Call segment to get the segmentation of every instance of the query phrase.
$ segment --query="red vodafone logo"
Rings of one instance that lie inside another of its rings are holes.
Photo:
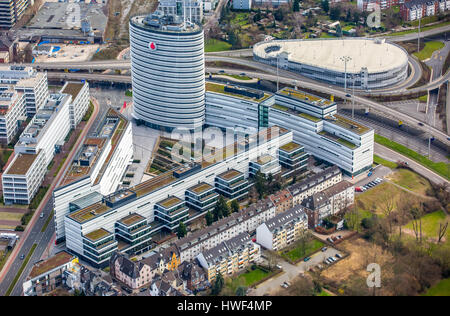
[[[157,47],[155,43],[154,42],[150,42],[149,45],[150,50],[153,51],[157,49]]]

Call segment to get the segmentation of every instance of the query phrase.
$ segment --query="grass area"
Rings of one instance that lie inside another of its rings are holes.
[[[92,102],[90,100],[89,106],[85,114],[82,119],[82,121],[88,121],[90,118],[94,110],[94,106]]]
[[[240,80],[251,80],[252,78],[247,76],[239,75],[228,74],[224,74],[222,75],[226,76]]]
[[[374,163],[385,166],[392,169],[395,169],[399,166],[396,163],[382,158],[376,155],[374,155],[374,160],[373,158]]]
[[[449,25],[450,24],[450,20],[446,22],[440,23],[435,25],[423,27],[421,27],[421,32],[437,28]],[[387,34],[387,36],[400,36],[413,33],[417,33],[418,29],[416,27],[415,29],[398,32]]]
[[[432,238],[437,238],[438,234],[439,224],[440,222],[446,220],[444,219],[450,220],[450,216],[446,215],[445,211],[440,210],[442,211],[438,211],[427,214],[422,217],[422,233],[426,236]],[[410,223],[406,224],[404,227],[408,229],[413,230],[413,226],[411,221]],[[448,229],[445,236],[447,242],[449,237],[450,232]]]
[[[52,210],[45,223],[41,230],[41,232],[45,232],[50,222],[53,217],[54,213],[54,210]]]
[[[0,212],[0,220],[16,221],[20,222],[21,217],[22,219],[23,214],[21,213],[3,212]]]
[[[46,193],[49,188],[49,186],[41,186],[38,191],[37,193],[31,202],[29,206],[30,209],[37,209],[37,208],[41,202]]]
[[[428,290],[424,295],[425,296],[450,296],[450,278],[449,278],[441,280],[439,283],[438,283],[429,289]]]
[[[230,50],[232,45],[224,41],[222,41],[214,39],[210,39],[206,41],[204,50],[206,54],[208,52],[213,52]]]
[[[241,274],[235,278],[226,278],[226,289],[232,293],[235,293],[237,288],[240,286],[250,287],[258,282],[263,279],[268,277],[274,273],[269,271],[264,270],[257,266],[257,268]]]
[[[432,170],[448,180],[450,180],[450,164],[445,163],[441,162],[436,163],[428,159],[427,157],[423,156],[416,152],[402,145],[390,140],[389,139],[377,134],[375,134],[374,138],[375,142],[387,147],[408,157],[416,161],[426,167]]]
[[[421,102],[425,102],[426,103],[428,99],[428,95],[424,95],[422,96],[421,96],[417,99]]]
[[[365,217],[370,217],[373,215],[370,213],[375,213],[379,215],[383,215],[383,206],[382,202],[385,196],[391,194],[394,201],[394,206],[401,197],[400,193],[405,191],[388,182],[384,182],[356,196],[355,200],[357,209],[360,213],[362,217],[361,219]]]
[[[63,165],[66,159],[66,157],[64,157],[59,164],[58,167],[54,173],[53,177],[54,176],[55,178]]]
[[[322,291],[318,294],[316,295],[319,296],[332,296],[332,295],[322,289]]]
[[[13,152],[13,150],[3,149],[0,152],[0,166],[4,166]]]
[[[336,38],[336,37],[325,32],[322,32],[320,38]]]
[[[323,247],[324,244],[320,241],[314,238],[313,238],[306,242],[304,249],[299,241],[295,244],[295,248],[292,249],[281,253],[281,256],[293,262],[296,262],[314,253],[318,250]]]
[[[28,263],[37,246],[37,244],[33,244],[33,245],[28,254],[24,260],[22,265],[19,270],[10,286],[5,294],[5,296],[9,296],[14,288],[23,271]]]
[[[431,57],[434,51],[441,49],[446,45],[443,42],[439,41],[430,41],[425,43],[425,47],[421,50],[420,51],[413,54],[421,60],[425,60]]]
[[[423,177],[412,171],[407,169],[397,169],[393,174],[389,175],[389,179],[393,182],[411,191],[424,195],[426,195],[427,189],[431,189],[431,185],[429,181]]]
[[[132,97],[132,91],[130,90],[126,90],[125,95],[125,96]]]
[[[4,265],[8,259],[10,255],[13,252],[9,250],[6,250],[6,253],[2,251],[0,251],[0,271],[1,271]]]

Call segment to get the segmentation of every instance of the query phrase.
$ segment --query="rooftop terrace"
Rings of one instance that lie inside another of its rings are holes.
[[[178,204],[183,202],[181,199],[175,196],[171,196],[157,203],[159,205],[167,209],[168,209]]]
[[[277,104],[275,104],[271,107],[278,110],[290,113],[291,114],[296,115],[311,121],[315,123],[320,122],[322,119],[303,112],[289,108],[285,106]]]
[[[110,209],[106,205],[100,202],[99,202],[82,209],[69,214],[68,216],[79,223],[83,223],[87,221],[103,214],[105,213]]]
[[[111,233],[106,230],[102,228],[95,230],[83,236],[93,242],[97,241],[107,236],[111,235]]]
[[[67,83],[61,92],[64,93],[72,95],[72,100],[75,100],[79,93],[83,87],[85,83],[72,82],[68,82],[70,83]]]
[[[242,173],[234,169],[231,169],[227,171],[218,175],[218,177],[223,179],[227,181],[233,179],[242,175]]]

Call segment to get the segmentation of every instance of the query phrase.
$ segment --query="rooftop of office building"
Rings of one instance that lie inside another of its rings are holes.
[[[300,144],[293,142],[291,142],[279,147],[281,148],[280,149],[286,152],[290,153],[299,148],[302,147]]]
[[[289,108],[285,106],[277,104],[273,104],[275,105],[272,105],[272,108],[298,116],[308,120],[314,123],[320,122],[322,119],[303,112]]]
[[[118,222],[128,227],[145,220],[146,219],[142,216],[136,213],[133,213],[119,220]]]
[[[193,192],[196,194],[201,194],[209,190],[214,189],[214,187],[204,182],[202,182],[198,184],[188,189],[188,190]]]
[[[111,140],[111,149],[100,170],[95,182],[98,183],[110,160],[117,144],[122,136],[129,122],[119,113],[113,109],[109,109],[106,114],[102,122],[98,127],[94,135],[87,138],[83,143],[78,151],[70,168],[63,180],[61,185],[63,186],[78,180],[90,174],[97,162],[99,157],[103,152],[107,140]]]
[[[8,89],[1,91],[0,96],[0,115],[6,115],[12,108],[20,98],[23,94],[20,92],[15,91],[12,87],[8,88]]]
[[[217,83],[207,82],[206,81],[205,88],[207,92],[213,92],[222,94],[227,95],[249,101],[257,102],[261,102],[265,100],[271,96],[271,94],[265,93],[261,91],[248,88],[246,88],[221,84]]]
[[[166,15],[161,11],[156,11],[147,15],[137,15],[130,18],[130,23],[142,28],[152,31],[164,33],[175,33],[173,34],[182,33],[197,33],[202,31],[202,27],[199,25],[188,21],[184,21],[181,16],[173,15]]]
[[[14,175],[26,175],[26,174],[38,156],[40,151],[40,149],[37,154],[24,154],[20,153],[17,155],[15,157],[5,173],[5,174]]]
[[[370,128],[350,119],[349,119],[337,114],[333,114],[335,115],[325,117],[325,120],[333,123],[334,124],[343,128],[359,135],[362,135],[372,130]]]
[[[19,140],[16,145],[23,146],[35,147],[42,136],[52,123],[62,105],[66,104],[70,99],[70,95],[64,94],[56,93],[58,94],[52,94],[47,100],[46,104],[39,109],[38,110],[33,118],[30,122],[26,127],[20,136]]]
[[[69,82],[65,84],[61,91],[61,93],[69,94],[72,95],[72,100],[75,100],[78,95],[85,84],[86,83],[76,82]]]
[[[95,242],[101,239],[110,235],[112,234],[106,230],[102,228],[95,230],[83,236],[93,242]]]
[[[137,198],[156,191],[166,186],[173,184],[177,181],[182,180],[185,174],[191,176],[203,169],[220,162],[225,159],[232,157],[231,155],[224,157],[223,153],[217,160],[212,160],[212,162],[204,163],[201,166],[197,164],[189,164],[189,167],[183,166],[168,171],[154,178],[148,180],[128,189],[131,192],[135,193]],[[114,206],[111,207],[107,206],[105,202],[100,202],[69,214],[68,216],[78,222],[82,223],[98,216],[102,215],[113,208]],[[265,129],[254,135],[244,142],[247,145],[257,141],[257,135],[263,136],[266,141],[270,140],[274,137],[280,136],[288,132],[288,130],[277,126],[272,126],[272,127]],[[239,171],[234,170],[229,174],[231,178],[236,175],[234,172],[241,174]],[[228,178],[227,171],[218,176],[224,176]],[[233,151],[233,155],[235,155],[237,151]],[[235,144],[230,146],[235,147]]]
[[[311,106],[322,108],[330,106],[337,104],[336,103],[329,100],[300,90],[296,90],[291,88],[285,87],[277,92],[278,95],[286,96],[303,102],[306,103]]]
[[[156,204],[161,206],[166,209],[169,209],[173,207],[178,204],[183,203],[183,200],[175,196],[171,196],[169,197],[156,203]]]

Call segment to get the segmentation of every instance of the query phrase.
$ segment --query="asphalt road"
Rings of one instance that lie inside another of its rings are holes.
[[[97,101],[93,98],[94,107],[94,111],[86,127],[78,139],[60,171],[57,176],[53,181],[41,204],[35,212],[33,217],[27,226],[24,233],[8,259],[1,272],[0,295],[4,296],[11,283],[14,279],[23,263],[19,256],[23,253],[26,257],[35,242],[37,247],[17,282],[11,294],[16,296],[22,294],[22,285],[32,268],[33,264],[43,256],[45,250],[51,241],[54,235],[54,222],[53,217],[44,233],[40,232],[45,223],[44,219],[48,217],[53,207],[53,202],[52,193],[54,189],[61,180],[67,170],[78,147],[90,130],[98,115],[100,106]],[[40,213],[44,213],[44,218],[39,217]]]

